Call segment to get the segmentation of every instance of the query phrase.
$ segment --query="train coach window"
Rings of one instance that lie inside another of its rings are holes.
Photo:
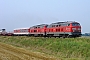
[[[37,30],[34,30],[34,32],[37,32]]]

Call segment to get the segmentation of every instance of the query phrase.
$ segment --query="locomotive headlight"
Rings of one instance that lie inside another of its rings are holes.
[[[81,28],[78,28],[78,30],[81,30]]]
[[[72,30],[76,30],[76,28],[72,28]]]

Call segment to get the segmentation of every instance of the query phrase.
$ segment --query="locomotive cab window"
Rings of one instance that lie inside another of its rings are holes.
[[[80,24],[78,23],[72,23],[72,26],[80,26]]]

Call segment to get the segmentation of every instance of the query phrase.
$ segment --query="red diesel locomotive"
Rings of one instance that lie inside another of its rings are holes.
[[[66,21],[68,22],[59,22],[53,23],[48,26],[46,30],[47,30],[46,33],[47,31],[47,36],[51,36],[60,37],[80,37],[81,35],[81,27],[79,23],[77,22],[70,22]]]
[[[42,24],[30,27],[31,28],[24,28],[14,29],[14,33],[12,34],[16,35],[20,35],[23,36],[21,35],[35,36],[39,36],[52,37],[80,37],[81,35],[81,26],[78,22],[68,21],[66,22],[58,22],[54,23],[47,25],[49,24]]]

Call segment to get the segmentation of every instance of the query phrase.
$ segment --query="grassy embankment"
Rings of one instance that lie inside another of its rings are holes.
[[[86,60],[90,59],[90,39],[88,38],[74,38],[76,39],[72,38],[68,38],[64,39],[60,38],[40,38],[36,37],[38,38],[32,37],[24,37],[26,36],[22,37],[18,37],[14,36],[16,37],[12,37],[8,36],[10,37],[2,36],[4,37],[0,37],[0,42],[2,42],[13,45],[15,46],[24,48],[30,50],[39,52],[44,53],[48,55],[50,55],[54,56],[58,58],[66,59],[67,60],[71,59],[74,60],[74,59],[77,60]]]

